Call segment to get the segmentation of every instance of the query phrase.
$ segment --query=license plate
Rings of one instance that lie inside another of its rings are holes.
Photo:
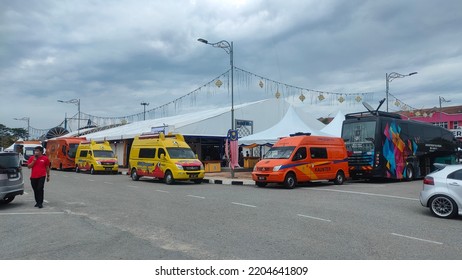
[[[105,167],[105,170],[111,170],[113,168],[111,167]]]
[[[264,176],[260,176],[259,175],[258,180],[262,180],[262,181],[266,180],[266,177]]]
[[[198,178],[198,174],[192,174],[188,176],[190,177],[188,178]]]
[[[9,177],[12,178],[17,178],[18,176],[18,174],[16,173],[14,174],[9,174]]]

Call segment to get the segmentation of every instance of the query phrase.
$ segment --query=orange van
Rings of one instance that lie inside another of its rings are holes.
[[[346,148],[343,139],[338,137],[316,136],[312,136],[308,133],[296,133],[279,140],[275,144],[255,166],[252,174],[252,178],[258,187],[263,187],[270,183],[283,183],[286,188],[294,188],[300,182],[306,182],[320,180],[328,180],[340,185],[349,177],[348,158]]]
[[[63,137],[61,138],[50,139],[46,143],[46,154],[50,160],[51,168],[54,169],[64,170],[65,169],[75,169],[75,160],[76,152],[80,142],[86,141],[86,137]]]

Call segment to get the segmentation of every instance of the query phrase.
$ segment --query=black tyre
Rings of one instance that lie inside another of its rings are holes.
[[[59,169],[61,171],[63,171],[62,164],[60,162]]]
[[[265,187],[267,184],[268,183],[262,182],[256,182],[256,185],[259,187]]]
[[[169,171],[166,171],[164,179],[164,182],[168,185],[170,185],[174,183],[175,181],[171,172],[172,171],[167,170]]]
[[[75,170],[76,173],[80,173],[80,169],[79,169],[78,165],[76,165]]]
[[[406,167],[406,178],[405,176],[406,181],[411,181],[415,179],[414,169],[413,168],[411,164],[408,164]]]
[[[334,180],[334,184],[338,185],[342,185],[343,184],[345,180],[345,176],[343,171],[339,170],[341,171],[338,171]]]
[[[91,166],[90,170],[90,174],[93,175],[97,174],[96,173],[96,172],[93,166]]]
[[[196,184],[201,184],[202,183],[202,179],[197,179],[192,181]]]
[[[3,199],[3,203],[6,204],[8,204],[14,200],[15,196],[9,196],[11,197],[6,197]]]
[[[438,196],[433,197],[430,202],[430,209],[433,214],[438,217],[443,218],[450,218],[454,217],[458,214],[458,210],[457,205],[454,200],[446,196],[442,195],[436,195]]]
[[[295,188],[296,184],[297,184],[297,180],[295,174],[292,173],[288,173],[285,178],[284,181],[284,186],[291,189]]]
[[[138,181],[140,177],[139,177],[135,168],[134,167],[131,171],[130,175],[133,181]]]

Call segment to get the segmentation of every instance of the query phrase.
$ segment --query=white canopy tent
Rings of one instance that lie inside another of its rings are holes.
[[[340,111],[338,111],[338,112],[332,121],[326,126],[322,129],[321,128],[321,132],[323,132],[329,135],[337,137],[341,137],[341,134],[343,122],[345,119],[345,115]]]
[[[288,136],[291,134],[299,132],[307,133],[311,133],[313,135],[329,135],[325,133],[318,130],[314,129],[305,123],[296,112],[291,105],[282,119],[278,123],[271,127],[265,130],[239,139],[239,144],[249,145],[254,144],[262,145],[267,143],[274,144],[279,138]]]

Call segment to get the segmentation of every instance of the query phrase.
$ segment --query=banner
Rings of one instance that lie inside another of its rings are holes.
[[[228,131],[227,140],[229,140],[230,152],[230,166],[233,170],[235,167],[239,167],[238,160],[238,131],[236,130],[231,130],[231,129]]]

